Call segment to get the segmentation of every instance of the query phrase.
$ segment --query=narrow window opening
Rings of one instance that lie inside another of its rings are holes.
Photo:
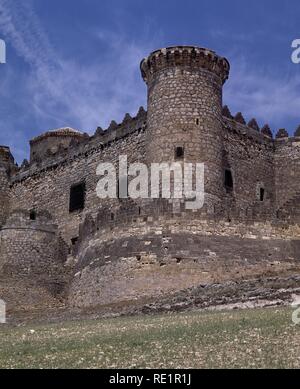
[[[75,211],[82,210],[84,209],[85,205],[85,198],[86,188],[85,183],[81,183],[71,187],[70,192],[70,197],[69,212],[71,213]]]
[[[181,159],[185,158],[184,157],[184,148],[182,147],[176,147],[175,152],[175,158],[176,160]]]
[[[198,127],[199,123],[199,118],[197,118],[196,120],[196,124]]]
[[[264,188],[260,188],[260,200],[262,203],[265,199],[265,189]]]
[[[75,246],[78,241],[78,237],[73,238],[71,240],[72,246]]]
[[[35,221],[36,219],[36,212],[33,210],[31,210],[30,213],[30,220]]]
[[[225,187],[227,191],[227,192],[231,192],[233,189],[233,179],[231,170],[227,169],[225,171]]]
[[[114,221],[115,220],[115,216],[114,213],[111,213],[111,220]]]

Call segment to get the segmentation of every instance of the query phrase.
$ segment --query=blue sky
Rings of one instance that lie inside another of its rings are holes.
[[[47,130],[67,126],[91,133],[99,126],[106,128],[111,120],[121,121],[127,111],[134,115],[142,104],[146,107],[146,88],[140,76],[139,67],[140,60],[155,49],[173,45],[197,45],[210,48],[227,57],[231,64],[231,76],[224,89],[224,103],[229,105],[232,112],[242,111],[246,119],[257,118],[260,125],[269,123],[274,131],[284,126],[291,134],[300,123],[300,66],[291,62],[291,42],[300,36],[300,0],[226,0],[150,0],[0,0],[0,37],[7,43],[7,63],[0,66],[0,143],[10,146],[18,163],[28,155],[28,140]]]

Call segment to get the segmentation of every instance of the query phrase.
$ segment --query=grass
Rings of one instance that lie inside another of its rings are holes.
[[[224,312],[198,312],[153,316],[125,317],[120,318],[78,321],[54,324],[14,327],[0,326],[0,368],[300,368],[300,326],[293,325],[291,308],[273,308]]]

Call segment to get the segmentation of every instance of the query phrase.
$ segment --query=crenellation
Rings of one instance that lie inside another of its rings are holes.
[[[246,125],[246,122],[241,112],[239,112],[235,115],[234,120],[237,122],[243,125]]]
[[[260,131],[260,128],[255,118],[253,118],[248,122],[247,126],[252,128],[253,129],[258,132]]]
[[[265,124],[261,129],[261,133],[265,136],[269,138],[273,139],[273,133],[269,125],[267,124]]]
[[[190,46],[176,46],[157,50],[141,62],[141,74],[147,86],[148,104],[147,111],[141,106],[134,118],[128,112],[120,124],[113,120],[107,129],[97,128],[92,135],[67,127],[47,132],[30,140],[30,161],[24,160],[19,168],[15,163],[8,147],[0,146],[0,278],[10,277],[31,279],[54,293],[54,285],[60,285],[64,290],[64,297],[71,306],[87,307],[147,297],[159,298],[166,293],[177,291],[205,282],[218,282],[279,274],[297,269],[300,256],[300,127],[292,137],[282,128],[275,137],[267,123],[261,129],[255,118],[247,122],[241,112],[233,116],[227,105],[223,106],[223,85],[229,76],[230,66],[228,61],[211,50]],[[99,178],[96,173],[99,163],[110,162],[118,170],[119,155],[127,155],[128,163],[143,162],[149,167],[151,163],[201,163],[205,164],[204,187],[204,206],[199,209],[186,209],[186,198],[155,199],[147,198],[98,198],[96,190]],[[74,193],[80,189],[80,206],[74,206]]]
[[[288,138],[289,136],[288,132],[284,129],[279,129],[276,135],[276,139],[279,139]]]

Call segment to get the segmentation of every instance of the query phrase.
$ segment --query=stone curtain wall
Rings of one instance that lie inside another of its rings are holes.
[[[285,207],[286,203],[300,196],[300,137],[294,138],[285,138],[276,140],[276,146],[274,158],[275,164],[276,197],[277,201],[277,208],[280,209]],[[299,202],[298,207],[299,209]]]
[[[82,241],[78,253],[78,261],[74,270],[74,275],[69,294],[70,305],[84,307],[135,301],[161,296],[201,284],[215,283],[260,277],[284,275],[300,270],[300,253],[299,226],[287,230],[273,227],[264,223],[250,225],[230,223],[219,220],[218,222],[195,219],[189,221],[183,217],[170,219],[166,217],[155,221],[138,222],[109,229],[101,229],[93,235],[91,234]]]
[[[112,162],[117,166],[119,155],[127,155],[129,162],[143,161],[144,153],[144,134],[142,130],[130,134],[119,140],[108,143],[103,148],[99,139],[97,148],[89,147],[82,153],[68,158],[63,162],[57,165],[53,164],[41,171],[37,171],[35,175],[30,175],[23,179],[16,179],[12,186],[12,206],[15,208],[23,208],[39,210],[48,210],[51,214],[58,225],[61,233],[68,245],[72,239],[78,237],[78,227],[87,212],[97,213],[98,209],[105,204],[109,204],[113,212],[115,208],[119,207],[119,200],[102,200],[97,197],[96,188],[99,178],[96,174],[96,170],[99,163],[104,162]],[[71,186],[85,181],[86,189],[85,209],[81,212],[77,211],[69,214],[69,198]]]
[[[265,137],[257,131],[235,121],[224,118],[225,124],[223,160],[223,168],[229,168],[233,176],[234,188],[231,197],[235,206],[245,210],[249,208],[256,209],[263,213],[265,212],[271,218],[275,211],[275,192],[274,159],[274,144],[272,139]],[[264,201],[260,202],[260,188],[264,188]]]
[[[47,209],[53,216],[65,240],[70,244],[70,239],[78,237],[78,225],[83,221],[86,214],[91,213],[96,216],[100,210],[107,210],[107,219],[104,223],[108,222],[112,214],[118,214],[120,209],[128,212],[129,220],[132,213],[138,215],[140,208],[152,208],[151,203],[146,201],[103,200],[96,197],[96,187],[98,180],[96,170],[98,163],[110,161],[117,165],[119,154],[128,155],[128,162],[146,161],[147,143],[145,129],[133,129],[127,133],[121,133],[119,138],[106,139],[106,143],[101,143],[101,137],[93,137],[81,150],[78,145],[79,151],[72,154],[53,157],[44,165],[38,166],[34,164],[12,177],[11,194],[11,209],[23,208],[39,210]],[[257,213],[266,220],[272,220],[277,217],[275,212],[295,197],[294,202],[296,208],[300,182],[299,171],[300,142],[284,141],[273,140],[250,128],[234,120],[223,117],[224,124],[222,132],[223,145],[221,169],[222,173],[217,184],[224,190],[224,172],[228,167],[232,172],[234,187],[232,193],[222,195],[220,205],[216,208],[227,209],[228,214],[236,218],[240,214],[240,220],[254,219]],[[86,200],[84,212],[69,213],[69,197],[71,185],[86,181]],[[7,209],[6,195],[2,196],[3,210],[1,214],[3,218]],[[260,202],[259,189],[264,188],[265,193],[264,201]],[[1,188],[5,188],[6,173],[0,176],[4,183]],[[290,212],[288,203],[285,214]],[[172,215],[172,207],[168,212]],[[106,137],[111,136],[109,131]]]
[[[9,208],[9,179],[6,170],[2,167],[0,165],[0,227],[4,224],[8,216]]]

